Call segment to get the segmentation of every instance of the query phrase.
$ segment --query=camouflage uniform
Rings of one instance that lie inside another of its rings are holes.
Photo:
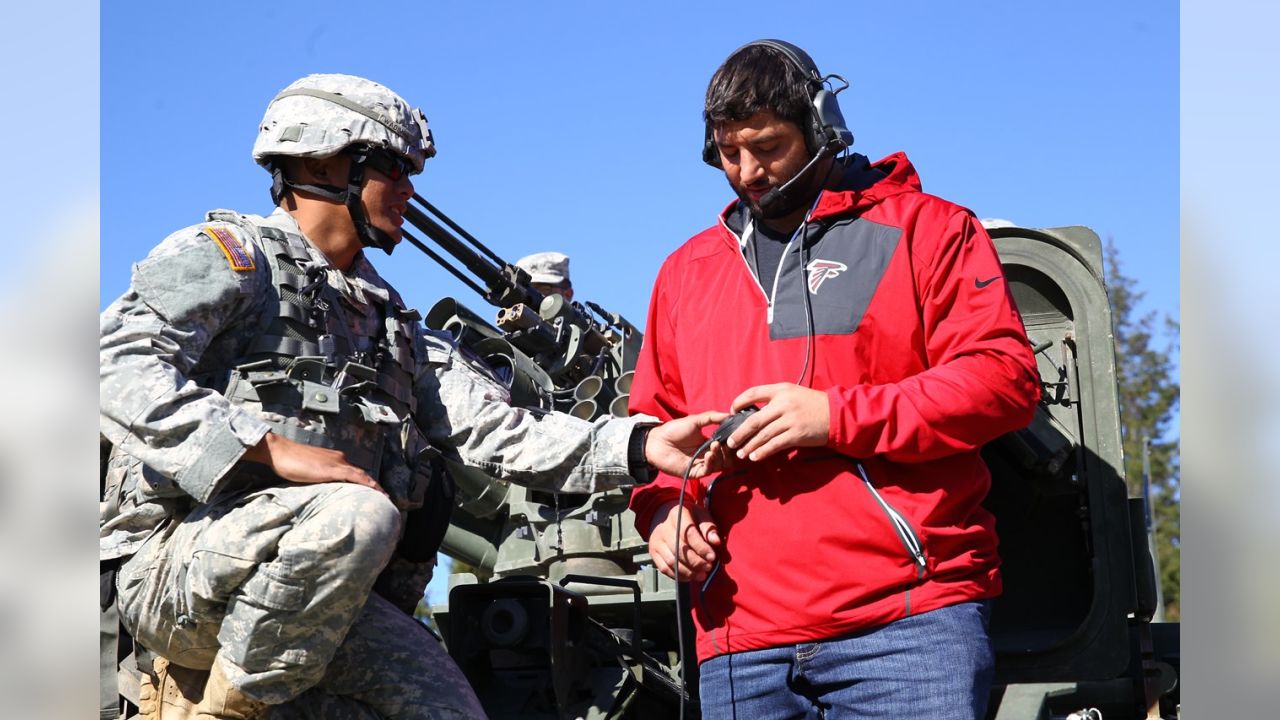
[[[371,588],[386,567],[378,588],[402,588],[391,600],[403,607],[420,598],[433,561],[419,548],[397,548],[407,513],[422,505],[430,477],[425,469],[433,448],[498,478],[559,491],[589,492],[630,484],[626,445],[639,418],[586,421],[510,407],[506,390],[460,355],[449,339],[426,331],[361,253],[343,274],[304,238],[291,216],[279,210],[267,218],[214,211],[206,222],[174,233],[135,267],[130,290],[100,315],[101,431],[113,444],[102,511],[100,548],[103,559],[126,558],[117,581],[122,621],[143,645],[186,667],[207,668],[216,663],[247,696],[280,706],[275,717],[483,717],[473,693],[433,636]],[[378,480],[391,497],[348,483],[296,484],[283,482],[261,465],[239,459],[269,431],[300,441],[338,449]],[[311,335],[292,336],[304,325],[299,309],[325,309]]]

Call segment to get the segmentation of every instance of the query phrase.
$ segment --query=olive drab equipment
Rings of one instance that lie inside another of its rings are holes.
[[[985,447],[982,454],[992,473],[992,488],[984,505],[996,516],[1005,591],[993,602],[990,632],[997,659],[990,711],[1002,720],[1066,715],[1089,707],[1109,718],[1160,718],[1177,716],[1179,699],[1179,626],[1160,617],[1157,576],[1144,519],[1144,497],[1129,497],[1125,480],[1112,316],[1104,279],[1102,245],[1096,233],[1084,227],[1041,229],[993,227],[990,232],[1032,346],[1041,376],[1042,396],[1036,416],[1026,429],[1003,436]]]

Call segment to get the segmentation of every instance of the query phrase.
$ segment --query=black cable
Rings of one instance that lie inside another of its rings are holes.
[[[807,330],[806,339],[805,359],[797,385],[804,386],[804,378],[809,369],[811,356],[816,354],[814,343],[815,332],[807,273],[809,250],[807,243],[807,229],[809,222],[807,215],[802,225],[800,242],[801,260],[801,291],[803,296]],[[826,178],[823,183],[823,188],[830,184],[832,174],[840,164],[837,158],[831,162]],[[814,205],[816,208],[817,198]]]
[[[815,354],[813,344],[815,333],[811,303],[807,279],[808,250],[807,243],[807,228],[810,219],[806,216],[800,228],[801,276],[801,292],[803,296],[806,321],[806,341],[805,358],[799,378],[795,384],[804,387],[804,379],[809,370],[811,356]],[[680,559],[681,522],[689,475],[697,458],[708,449],[715,440],[714,436],[702,444],[693,454],[684,472],[676,508],[677,513],[674,568],[677,579]],[[678,586],[675,599],[681,686],[682,690],[679,714],[680,720],[684,718],[686,680],[682,615],[680,605]],[[718,553],[717,560],[699,589],[698,602],[705,612],[705,596],[707,589],[723,565]],[[716,485],[723,475],[719,475],[708,484],[704,506],[710,516],[712,495]],[[833,161],[824,186],[829,183],[831,174],[839,164]],[[713,630],[709,633],[714,649],[720,652]],[[784,257],[780,262],[786,262]]]
[[[795,384],[803,387],[805,376],[809,369],[811,355],[813,351],[814,326],[807,272],[808,259],[807,232],[808,221],[802,225],[800,243],[801,261],[800,265],[801,271],[801,292],[803,297],[806,321],[806,344],[804,356],[804,363],[799,378]]]
[[[686,659],[684,652],[684,637],[679,587],[680,542],[682,530],[682,518],[689,476],[697,459],[715,442],[715,437],[707,440],[692,454],[684,472],[676,508],[677,516],[674,552],[674,572],[677,582],[675,601],[677,632],[677,645],[680,668],[681,693],[680,698],[679,719],[683,720],[687,693]]]
[[[705,598],[708,588],[721,569],[723,563],[718,553],[717,558],[710,572],[700,587],[698,598],[699,605],[705,615],[709,615],[706,609]],[[714,521],[712,514],[712,502],[714,490],[719,480],[725,477],[723,473],[712,480],[708,485],[705,495],[704,507],[708,515]],[[708,633],[712,642],[715,653],[721,652],[715,637],[714,630],[709,629]]]
[[[805,359],[796,385],[804,386],[804,379],[809,370],[810,359],[814,352],[813,342],[815,334],[810,296],[808,288],[806,270],[808,262],[807,231],[808,222],[806,217],[806,222],[802,223],[800,232],[801,272],[801,292],[803,296],[806,322],[806,346],[804,355]],[[698,599],[705,612],[704,598],[710,584],[718,574],[722,566],[722,562],[718,557],[707,577],[702,583]],[[722,476],[717,476],[708,486],[704,506],[708,514],[711,515],[711,502],[715,485]],[[709,635],[716,653],[720,651],[714,632],[710,631]]]

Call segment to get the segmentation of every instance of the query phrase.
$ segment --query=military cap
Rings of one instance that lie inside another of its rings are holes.
[[[543,283],[553,285],[571,285],[569,270],[569,257],[564,254],[552,251],[532,254],[524,257],[517,261],[516,266],[528,272],[533,283]]]

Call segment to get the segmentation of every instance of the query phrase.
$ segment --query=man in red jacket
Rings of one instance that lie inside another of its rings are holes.
[[[631,503],[657,569],[692,586],[703,717],[857,717],[982,718],[994,662],[986,628],[989,600],[1001,591],[994,518],[980,506],[991,480],[978,451],[985,442],[1030,423],[1039,395],[1039,380],[1021,321],[990,239],[969,210],[922,192],[916,171],[901,152],[875,163],[844,150],[853,142],[828,85],[804,50],[769,39],[736,50],[714,74],[706,94],[704,161],[723,170],[737,196],[712,227],[693,237],[666,260],[657,279],[631,396],[631,410],[670,419],[710,408],[760,407],[728,440],[736,467],[682,490],[680,478],[667,476],[634,492]]]

